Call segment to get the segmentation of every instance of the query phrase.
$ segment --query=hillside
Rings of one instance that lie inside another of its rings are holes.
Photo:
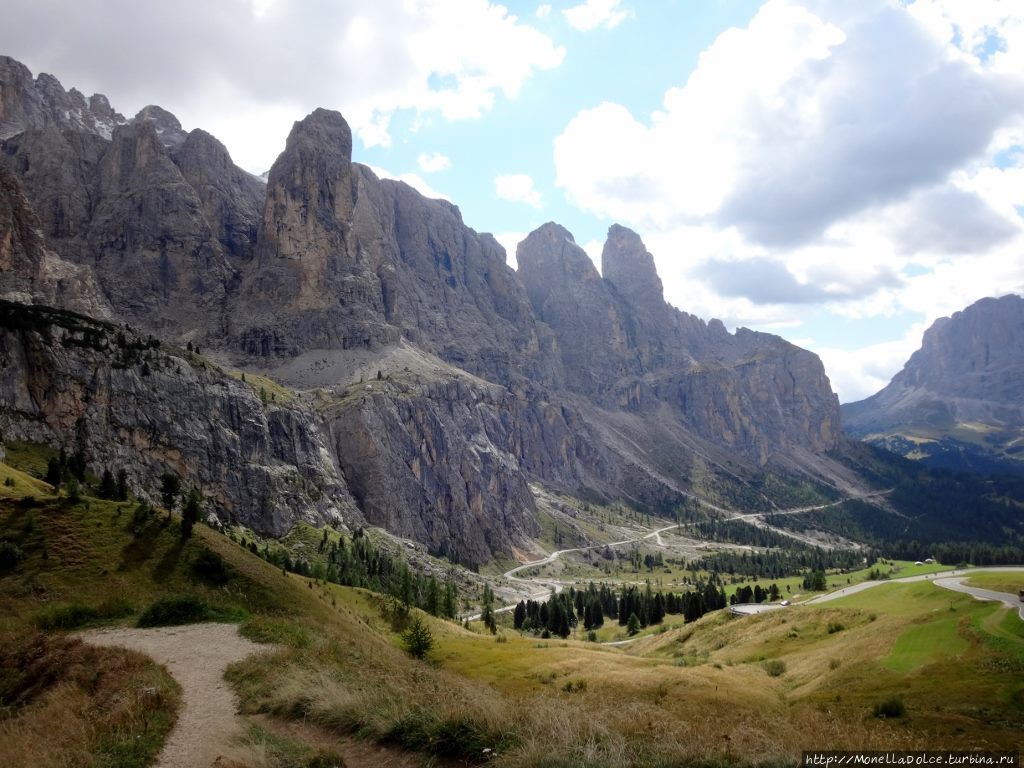
[[[136,621],[153,602],[170,597],[193,607],[189,618],[240,621],[243,635],[276,648],[233,667],[228,676],[249,727],[241,743],[227,744],[224,752],[245,765],[296,766],[366,764],[367,742],[391,746],[386,758],[416,765],[416,756],[502,765],[654,766],[696,762],[712,765],[795,765],[801,750],[821,747],[870,749],[951,748],[1015,749],[1024,711],[1019,671],[1024,663],[1024,625],[1007,610],[940,590],[931,583],[887,586],[818,607],[806,605],[753,617],[732,617],[724,611],[666,629],[621,650],[583,641],[582,628],[565,641],[522,635],[503,625],[497,635],[424,616],[436,643],[424,664],[401,651],[395,603],[381,595],[286,574],[223,535],[201,525],[183,541],[178,521],[136,503],[53,496],[36,478],[2,464],[5,483],[0,501],[0,538],[20,554],[6,560],[0,582],[2,659],[8,666],[41,644],[50,649],[50,664],[65,664],[94,652],[66,637],[65,630]],[[118,765],[143,765],[159,746],[177,707],[172,684],[163,679],[158,700],[127,699],[119,719],[94,720],[81,739],[76,724],[125,690],[152,684],[156,671],[136,660],[118,677],[103,675],[99,686],[78,672],[32,678],[30,695],[15,676],[5,676],[3,728],[0,756],[9,764],[36,765],[83,763],[131,741],[147,719],[162,718],[145,749],[119,759]],[[62,720],[54,739],[33,740],[58,713]],[[39,454],[20,450],[19,461],[38,467]],[[890,718],[872,716],[884,704]],[[940,694],[956,684],[956,698]]]
[[[867,400],[842,405],[843,426],[849,434],[931,466],[1021,474],[1024,470],[1024,390],[1024,299],[1014,294],[997,299],[984,299],[947,318],[938,319],[925,333],[921,348],[915,352],[889,385]]]

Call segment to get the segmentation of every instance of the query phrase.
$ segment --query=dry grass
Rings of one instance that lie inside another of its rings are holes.
[[[0,766],[56,767],[101,765],[124,768],[148,765],[154,758],[173,723],[180,690],[164,671],[145,657],[128,651],[96,648],[72,639],[34,635],[9,640],[0,645],[0,669],[3,681],[0,687]]]

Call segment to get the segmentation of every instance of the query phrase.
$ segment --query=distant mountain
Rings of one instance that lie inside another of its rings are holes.
[[[899,454],[938,466],[1024,473],[1024,298],[1009,294],[1001,298],[985,298],[948,318],[938,319],[925,333],[922,346],[885,388],[867,400],[842,405],[843,424],[848,433]]]

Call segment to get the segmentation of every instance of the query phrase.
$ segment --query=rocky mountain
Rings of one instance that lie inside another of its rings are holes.
[[[53,75],[43,73],[34,79],[29,69],[19,62],[7,56],[0,56],[0,139],[4,139],[31,128],[44,127],[79,130],[109,138],[114,128],[125,123],[125,118],[114,110],[105,96],[97,93],[88,98],[74,88],[67,92]]]
[[[5,59],[2,126],[0,166],[9,170],[13,216],[0,220],[0,242],[18,243],[0,274],[0,291],[24,305],[44,303],[111,320],[116,326],[86,334],[7,327],[8,368],[0,392],[0,427],[5,435],[72,447],[85,423],[84,451],[91,462],[130,465],[140,493],[166,470],[203,484],[219,515],[278,533],[296,518],[370,522],[469,564],[531,548],[537,527],[533,486],[628,503],[666,514],[692,493],[724,506],[736,501],[766,509],[782,502],[787,482],[848,489],[862,482],[829,455],[843,447],[838,404],[817,357],[776,337],[703,321],[667,305],[653,259],[635,232],[612,226],[599,272],[567,231],[553,223],[537,229],[519,247],[516,273],[493,237],[467,228],[454,204],[425,198],[403,183],[382,180],[352,159],[352,133],[340,114],[320,109],[295,124],[265,183],[235,167],[222,144],[198,128],[186,134],[172,114],[153,106],[106,131],[85,120],[60,122],[43,105],[60,101],[56,84]],[[42,286],[30,268],[44,251],[76,271],[96,307]],[[146,376],[104,359],[119,335],[163,343]],[[227,374],[239,369],[272,389],[268,403]],[[195,403],[184,430],[173,415],[184,403]],[[50,398],[70,385],[77,395]]]
[[[841,407],[845,429],[851,434],[911,458],[921,459],[928,464],[1000,471],[1024,472],[1024,297],[1009,295],[999,298],[985,298],[948,318],[939,319],[925,332],[921,347],[886,387],[868,399]]]

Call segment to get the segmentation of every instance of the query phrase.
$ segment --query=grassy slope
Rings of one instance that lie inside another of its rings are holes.
[[[773,614],[733,620],[723,613],[641,640],[627,651],[576,641],[539,641],[506,633],[505,642],[427,617],[437,643],[427,664],[407,658],[377,595],[286,575],[202,525],[184,546],[161,515],[134,530],[131,506],[89,500],[77,505],[40,497],[42,506],[31,510],[0,500],[0,536],[20,541],[27,556],[14,573],[0,579],[0,634],[25,639],[35,618],[55,603],[78,602],[98,609],[115,594],[129,603],[135,616],[148,602],[167,595],[194,594],[227,615],[244,617],[243,631],[252,638],[280,644],[278,652],[239,663],[228,673],[248,712],[305,720],[341,735],[352,735],[461,759],[477,759],[490,748],[498,765],[666,765],[681,762],[770,764],[795,762],[802,748],[1016,745],[1024,707],[1020,632],[994,608],[923,584],[882,586],[824,607],[800,606]],[[221,555],[231,578],[220,587],[190,577],[191,565],[202,548]],[[908,715],[895,722],[871,718],[871,705],[889,695],[902,696]],[[14,724],[27,733],[39,725],[42,710],[33,703],[2,722],[5,736]],[[771,678],[762,663],[775,658],[785,662],[786,673]],[[932,653],[956,637],[952,651]]]
[[[970,586],[1013,594],[1018,594],[1019,590],[1024,589],[1024,574],[1007,572],[973,573],[965,583]]]

